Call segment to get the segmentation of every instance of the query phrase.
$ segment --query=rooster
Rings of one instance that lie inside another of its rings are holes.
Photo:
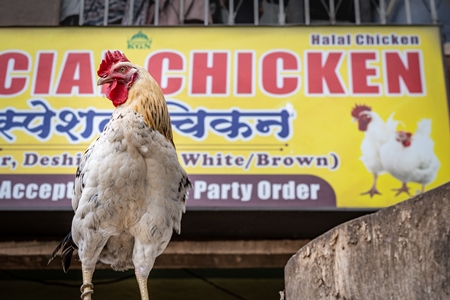
[[[169,111],[160,87],[145,69],[132,63],[119,51],[108,51],[97,72],[99,78],[98,85],[108,84],[105,94],[115,107],[109,122],[97,139],[87,149],[77,169],[72,200],[74,214],[71,231],[56,248],[49,262],[61,251],[64,272],[68,271],[73,252],[77,249],[82,267],[83,283],[81,287],[82,299],[89,300],[93,291],[92,277],[97,262],[108,264],[115,270],[125,270],[134,268],[142,300],[148,300],[147,279],[157,256],[161,254],[169,243],[173,231],[180,232],[181,219],[185,209],[185,199],[191,184],[185,172],[178,161],[173,139]]]
[[[358,129],[366,134],[365,135],[361,144],[361,149],[362,155],[360,158],[367,170],[373,174],[373,183],[371,187],[368,191],[361,193],[361,195],[369,194],[371,198],[376,194],[382,195],[381,194],[376,187],[378,176],[384,173],[385,171],[381,162],[379,150],[382,145],[387,141],[389,136],[395,132],[398,122],[393,120],[394,113],[391,114],[385,123],[377,113],[372,111],[371,107],[364,105],[356,105],[352,110],[351,114],[353,118],[353,120],[358,122]]]
[[[440,163],[434,151],[434,141],[430,138],[431,130],[431,119],[422,119],[418,124],[417,131],[413,134],[403,131],[398,131],[392,135],[388,142],[381,147],[380,151],[381,159],[384,169],[396,178],[402,182],[402,186],[398,189],[393,189],[397,191],[396,196],[404,192],[410,195],[407,182],[415,182],[421,184],[421,193],[425,192],[425,186],[430,183],[436,178],[437,172],[440,167]]]

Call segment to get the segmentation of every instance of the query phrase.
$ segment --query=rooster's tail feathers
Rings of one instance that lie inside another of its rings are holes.
[[[430,136],[431,132],[431,119],[424,118],[417,123],[418,126],[416,131],[415,134],[419,134],[425,136]]]
[[[394,120],[394,118],[395,112],[393,112],[388,118],[386,122],[386,128],[388,135],[395,133],[397,127],[400,122],[401,121]]]
[[[74,251],[78,249],[72,238],[72,236],[71,231],[57,246],[53,252],[51,257],[48,262],[48,264],[57,256],[58,252],[61,252],[62,262],[63,269],[65,273],[67,273],[70,267],[72,256]]]

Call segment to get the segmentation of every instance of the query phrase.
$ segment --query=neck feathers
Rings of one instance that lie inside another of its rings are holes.
[[[131,88],[129,90],[128,99],[125,105],[131,108],[143,116],[144,120],[148,126],[164,135],[175,147],[173,140],[172,128],[168,108],[163,94],[157,82],[150,76],[146,70],[140,67],[137,67],[138,71],[138,77]]]

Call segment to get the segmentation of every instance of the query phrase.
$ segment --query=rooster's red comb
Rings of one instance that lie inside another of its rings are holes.
[[[357,105],[353,108],[351,113],[352,117],[357,118],[358,118],[361,112],[366,111],[371,111],[371,107],[365,105],[361,105],[355,104]]]
[[[102,61],[97,72],[98,76],[102,77],[108,73],[111,67],[115,64],[119,62],[129,62],[129,61],[123,53],[117,50],[113,52],[107,51],[107,52],[104,59]]]

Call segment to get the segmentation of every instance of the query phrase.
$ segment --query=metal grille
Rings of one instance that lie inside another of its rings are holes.
[[[319,23],[326,24],[353,23],[357,25],[371,23],[388,24],[388,18],[395,5],[403,1],[405,10],[407,24],[413,24],[411,9],[411,0],[327,0],[263,0],[253,0],[253,25],[257,26],[261,25],[259,13],[259,9],[263,2],[277,6],[277,21],[271,25],[286,25],[286,12],[291,12],[294,8],[297,14],[302,15],[293,23],[310,25]],[[230,0],[227,5],[228,18],[221,25],[235,25],[236,14],[243,2],[248,0]],[[428,12],[424,10],[424,14],[429,13],[433,24],[438,24],[438,18],[435,0],[421,0],[427,7]],[[338,16],[345,3],[348,9],[350,2],[353,13],[352,21],[347,20],[343,21],[339,20]],[[153,26],[159,26],[159,14],[161,6],[161,0],[153,0],[154,9]],[[128,16],[126,25],[133,25],[134,7],[134,0],[130,0],[128,10],[124,13]],[[209,9],[210,5],[210,0],[194,0],[197,1],[204,1],[204,25],[209,26],[210,13]],[[184,10],[185,6],[185,0],[176,0],[180,2],[179,17],[179,24],[185,24]],[[104,0],[104,11],[103,26],[108,26],[109,0]],[[80,26],[84,24],[84,19],[85,1],[81,0],[79,24]],[[314,12],[320,9],[325,12],[326,18],[316,19]],[[287,2],[295,2],[295,5],[284,7]]]

